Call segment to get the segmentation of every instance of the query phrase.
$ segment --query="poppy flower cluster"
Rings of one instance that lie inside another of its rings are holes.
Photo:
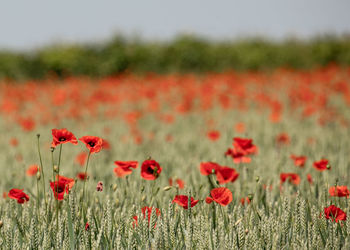
[[[228,167],[226,166],[222,166],[216,163],[212,162],[202,162],[200,165],[200,170],[201,174],[207,176],[211,174],[215,174],[218,182],[220,183],[218,184],[223,184],[231,182],[233,182],[239,177],[239,173],[233,168]]]
[[[327,159],[322,159],[318,161],[315,161],[313,164],[313,166],[314,168],[319,171],[322,171],[331,169],[331,165],[330,167],[329,162]]]
[[[225,156],[231,156],[233,159],[234,163],[250,163],[252,159],[248,156],[256,154],[258,150],[257,146],[253,144],[253,140],[252,139],[236,137],[234,138],[233,139],[233,148],[229,148],[225,153]]]

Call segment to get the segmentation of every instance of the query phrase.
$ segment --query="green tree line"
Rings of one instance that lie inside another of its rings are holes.
[[[214,41],[194,36],[185,35],[168,42],[148,42],[137,39],[128,39],[122,36],[116,36],[112,39],[103,43],[95,44],[72,44],[54,45],[27,52],[20,52],[5,50],[0,50],[0,78],[21,79],[38,79],[53,75],[60,77],[83,75],[93,77],[101,77],[119,74],[124,72],[143,73],[147,72],[166,73],[178,72],[182,73],[191,72],[219,72],[227,70],[235,70],[239,71],[250,70],[267,70],[279,67],[285,67],[299,69],[307,69],[319,66],[324,66],[330,63],[335,63],[346,66],[350,65],[350,36],[325,36],[307,40],[289,39],[278,42],[260,38],[243,39],[232,41]]]

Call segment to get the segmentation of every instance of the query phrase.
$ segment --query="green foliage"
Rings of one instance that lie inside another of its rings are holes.
[[[286,67],[300,69],[306,69],[319,66],[323,66],[333,62],[342,65],[350,65],[350,37],[321,37],[306,41],[291,39],[280,42],[275,42],[259,38],[255,38],[233,41],[210,41],[202,38],[185,35],[181,36],[170,42],[147,42],[136,39],[126,39],[119,35],[110,41],[102,44],[76,45],[59,45],[47,47],[31,53],[18,53],[7,51],[0,52],[0,78],[22,79],[43,78],[53,74],[60,77],[83,75],[97,77],[114,75],[127,71],[140,73],[151,72],[163,73],[176,72],[206,72],[230,70],[264,70],[279,67]]]

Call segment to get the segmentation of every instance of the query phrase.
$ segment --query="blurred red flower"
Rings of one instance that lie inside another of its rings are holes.
[[[183,189],[184,187],[184,181],[178,178],[178,179],[175,180],[176,183],[179,189]],[[168,182],[169,180],[169,186],[173,186],[173,182],[172,178],[169,178]]]
[[[251,201],[250,200],[248,197],[244,197],[246,198],[241,198],[240,202],[243,207],[245,203],[250,204]]]
[[[200,164],[200,170],[201,174],[206,176],[214,173],[214,175],[221,166],[219,164],[212,162],[203,162],[201,163]]]
[[[66,177],[57,175],[56,177],[56,181],[54,182],[50,182],[50,186],[54,194],[55,199],[59,200],[63,200],[64,196],[64,192],[68,194],[70,190],[74,185],[75,183],[74,179],[73,179]]]
[[[282,184],[288,180],[289,182],[294,184],[297,185],[300,183],[300,178],[298,174],[292,173],[281,173],[280,176],[280,180],[281,184]]]
[[[323,171],[331,168],[330,164],[329,166],[329,161],[326,159],[322,159],[319,161],[317,161],[313,163],[313,167],[317,170],[319,171]]]
[[[292,154],[290,157],[294,162],[294,165],[298,167],[304,167],[305,163],[307,159],[307,157],[305,156],[296,156]]]
[[[307,174],[307,179],[310,184],[314,183],[313,182],[313,180],[311,174]]]
[[[210,140],[215,141],[219,139],[220,137],[220,132],[216,130],[211,130],[213,131],[209,131],[207,134],[207,136]]]
[[[86,146],[90,152],[91,153],[99,153],[102,148],[103,140],[101,138],[94,136],[84,136],[79,139],[79,140],[83,142]]]
[[[79,144],[75,136],[71,132],[64,128],[62,129],[52,129],[52,133],[53,139],[51,146],[54,147],[55,147],[60,144],[68,143],[69,142],[75,145]]]
[[[158,178],[162,170],[161,165],[160,167],[159,163],[154,160],[146,160],[142,163],[141,170],[141,177],[147,180],[154,180]]]
[[[141,211],[143,215],[143,219],[147,218],[146,217],[146,210],[147,212],[148,222],[148,226],[150,223],[151,215],[153,208],[154,207],[150,207],[144,206],[146,207],[141,208]],[[138,218],[137,216],[133,216],[134,221],[133,223],[133,227],[137,226],[138,224]],[[160,210],[158,208],[154,208],[155,210],[156,215],[158,218],[161,214]],[[156,225],[156,223],[154,226],[155,229]]]
[[[257,148],[253,143],[253,139],[235,137],[233,140],[234,140],[233,145],[236,150],[242,152],[247,155],[248,154],[253,154],[257,153],[258,149]]]
[[[225,206],[232,202],[232,192],[228,189],[224,187],[218,187],[220,188],[215,188],[211,190],[211,197],[207,197],[205,201],[208,204],[212,203],[214,201],[222,206]]]
[[[80,153],[76,156],[75,161],[77,163],[81,166],[84,166],[87,158],[88,156],[89,155],[85,152],[82,152]]]
[[[229,182],[233,182],[239,177],[239,173],[234,169],[226,166],[220,166],[222,167],[218,168],[216,174],[217,180],[219,183],[220,184],[224,184]]]
[[[231,156],[233,159],[234,163],[238,164],[242,162],[243,163],[249,163],[251,162],[251,158],[247,157],[245,153],[241,151],[237,151],[234,147],[234,149],[229,148],[225,153],[225,156]]]
[[[79,172],[77,175],[77,178],[80,180],[86,180],[88,176],[88,175],[83,172]]]
[[[112,147],[111,146],[109,142],[110,141],[105,140],[107,139],[102,139],[102,148],[108,150]]]
[[[26,172],[27,177],[28,176],[32,176],[36,175],[39,169],[38,165],[32,165],[30,166],[29,166]]]
[[[14,147],[18,146],[18,140],[17,139],[13,137],[13,138],[10,139],[10,144]]]
[[[184,195],[176,195],[172,202],[174,203],[174,202],[181,206],[185,209],[188,209],[188,196]],[[194,199],[192,196],[190,200],[191,207],[193,207],[197,204],[199,200],[194,200]]]
[[[136,161],[115,161],[114,164],[118,167],[114,168],[115,175],[119,177],[123,177],[132,173],[132,169],[136,169],[138,166],[138,162]]]
[[[350,194],[348,189],[347,186],[333,186],[329,188],[329,192],[330,196],[345,197],[349,198],[349,196]]]
[[[22,204],[25,202],[29,201],[29,197],[25,192],[24,194],[23,189],[11,189],[8,194],[9,198],[17,200],[17,203]]]
[[[330,205],[329,207],[324,208],[324,212],[326,220],[331,218],[333,222],[335,218],[336,223],[337,222],[340,221],[338,220],[345,221],[347,216],[345,212],[339,208],[334,205]]]
[[[286,145],[290,143],[290,138],[288,134],[284,132],[276,136],[276,140],[277,144],[281,144],[280,145],[284,144]]]

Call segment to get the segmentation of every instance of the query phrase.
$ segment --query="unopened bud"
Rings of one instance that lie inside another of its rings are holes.
[[[54,172],[58,172],[58,166],[56,164],[53,168]]]
[[[112,188],[114,192],[115,192],[117,188],[117,184],[113,184]]]
[[[173,187],[171,186],[167,186],[163,188],[163,191],[168,191]]]
[[[146,198],[145,194],[143,197],[142,195],[141,201],[144,201]]]
[[[255,182],[259,182],[260,178],[259,176],[256,176],[255,180],[257,181]]]
[[[247,196],[250,201],[253,199],[254,195],[252,194],[248,194],[248,196]]]
[[[41,173],[38,171],[36,175],[38,181],[39,180],[41,179]]]
[[[2,220],[1,222],[0,220],[0,228],[2,228],[3,224]]]
[[[329,164],[327,164],[327,168],[328,170],[331,169],[331,165]]]
[[[52,147],[50,148],[51,152],[54,152],[55,149],[56,148]]]
[[[38,139],[40,136],[39,132],[37,135]]]
[[[248,228],[247,230],[246,228],[245,233],[248,234],[249,232]]]

